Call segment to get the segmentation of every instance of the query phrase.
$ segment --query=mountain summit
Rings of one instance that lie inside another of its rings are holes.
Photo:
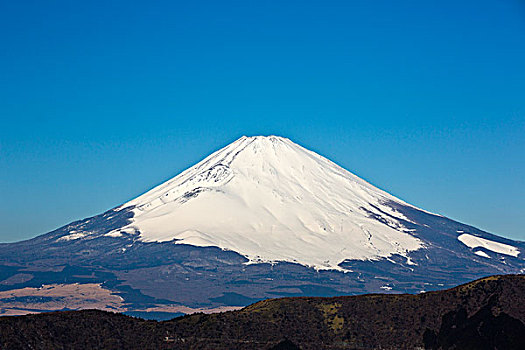
[[[423,247],[423,242],[412,235],[399,219],[408,220],[403,214],[389,206],[390,202],[407,205],[403,202],[373,186],[327,159],[298,145],[286,138],[274,136],[241,137],[186,171],[122,206],[126,208],[133,207],[134,216],[130,224],[108,234],[114,236],[121,234],[137,233],[143,241],[169,241],[196,246],[215,246],[237,252],[254,262],[290,261],[320,269],[335,268],[346,259],[374,259],[397,254],[407,257],[406,253]]]
[[[185,313],[210,310],[218,311],[249,304],[260,299],[290,296],[327,296],[383,292],[410,293],[441,289],[493,274],[525,273],[525,243],[504,238],[412,206],[375,187],[325,158],[284,138],[275,136],[243,137],[211,155],[184,172],[131,201],[99,215],[74,222],[30,240],[0,245],[0,315],[77,308],[101,308],[120,311]]]

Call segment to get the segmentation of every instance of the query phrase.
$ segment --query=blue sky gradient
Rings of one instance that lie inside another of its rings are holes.
[[[506,237],[525,241],[525,3],[520,0],[492,1],[125,1],[4,1],[0,3],[0,170],[0,242],[27,239],[75,220],[103,212],[130,199],[174,175],[241,136],[274,134],[287,137],[325,156],[381,188],[413,204]]]

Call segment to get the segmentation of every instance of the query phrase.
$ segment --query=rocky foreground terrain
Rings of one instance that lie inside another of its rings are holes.
[[[263,300],[237,311],[212,314],[195,314],[161,322],[144,320],[106,311],[92,310],[45,313],[41,314],[0,318],[0,348],[7,349],[295,349],[525,349],[525,275],[506,275],[485,278],[447,290],[414,295],[404,294],[375,294],[326,298],[314,297],[299,297]]]

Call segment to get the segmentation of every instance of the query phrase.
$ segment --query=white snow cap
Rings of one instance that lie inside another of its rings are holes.
[[[396,254],[404,255],[424,245],[407,231],[398,220],[407,218],[386,204],[390,201],[407,204],[375,187],[325,158],[300,146],[286,138],[275,136],[244,136],[173,178],[122,206],[135,206],[132,223],[117,232],[138,231],[143,241],[170,241],[197,246],[215,246],[240,253],[253,262],[289,261],[321,269],[340,269],[337,265],[346,259],[375,259]],[[382,218],[384,223],[370,217],[370,212]]]

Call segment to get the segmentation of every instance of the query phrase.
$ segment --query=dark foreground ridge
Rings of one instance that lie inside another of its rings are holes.
[[[162,322],[144,320],[114,313],[94,310],[62,312],[0,318],[0,349],[305,349],[525,349],[525,275],[504,275],[484,278],[452,289],[415,295],[376,294],[326,298],[306,297],[271,299],[258,302],[238,311],[207,315],[196,314]]]

